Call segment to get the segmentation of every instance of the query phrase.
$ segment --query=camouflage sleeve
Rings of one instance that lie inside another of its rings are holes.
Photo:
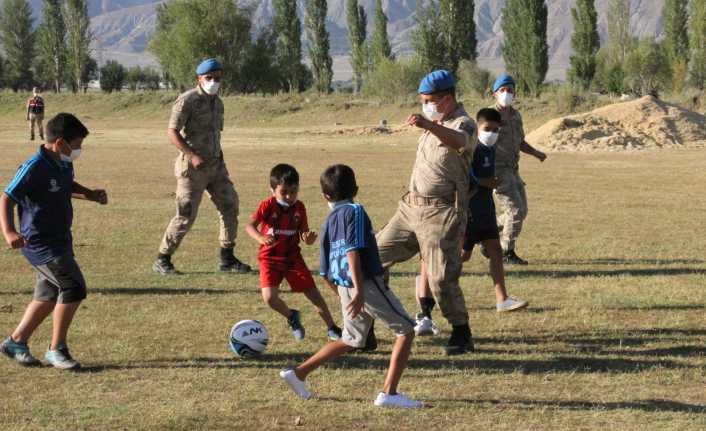
[[[474,121],[468,117],[461,117],[458,122],[454,128],[467,134],[467,141],[464,149],[460,150],[460,153],[464,152],[469,152],[474,149],[474,145],[476,133],[476,125]]]
[[[185,125],[188,120],[190,112],[189,105],[186,97],[180,96],[174,104],[172,110],[168,126],[169,129],[174,129],[180,131]]]
[[[524,130],[522,117],[519,111],[516,111],[517,115],[518,126],[523,142],[525,139],[525,132]]]

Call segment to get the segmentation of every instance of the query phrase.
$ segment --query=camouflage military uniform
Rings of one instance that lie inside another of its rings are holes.
[[[434,135],[427,130],[420,138],[408,192],[400,201],[397,211],[390,221],[377,235],[380,258],[386,268],[409,259],[418,253],[427,264],[430,288],[441,309],[444,316],[452,325],[467,325],[468,315],[459,282],[462,266],[459,245],[465,231],[469,184],[469,172],[476,126],[460,104],[456,111],[443,122],[443,126],[465,132],[467,136],[466,147],[460,151],[455,151],[445,145]]]
[[[521,231],[524,220],[528,214],[527,200],[524,183],[519,173],[520,148],[525,137],[521,115],[518,111],[511,107],[502,110],[499,106],[494,106],[501,114],[502,119],[500,131],[496,146],[496,176],[500,182],[494,192],[496,197],[502,208],[498,213],[497,223],[501,230],[501,244],[504,251],[514,250],[516,241]]]
[[[222,248],[234,248],[237,233],[239,200],[224,162],[220,144],[221,133],[224,123],[224,107],[221,99],[216,96],[210,97],[199,87],[181,94],[173,106],[168,128],[179,131],[192,151],[203,159],[204,163],[195,170],[189,157],[181,152],[175,162],[175,175],[177,179],[176,200],[176,214],[167,228],[160,246],[160,254],[169,255],[173,254],[195,221],[204,191],[208,193],[220,216],[220,229],[219,240]]]

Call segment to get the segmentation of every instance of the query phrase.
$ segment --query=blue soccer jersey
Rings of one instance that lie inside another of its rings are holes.
[[[71,228],[73,216],[73,210],[71,201],[74,175],[72,164],[55,160],[49,156],[41,146],[39,151],[19,168],[14,178],[5,190],[5,194],[17,203],[20,222],[20,233],[27,241],[27,245],[20,250],[32,265],[42,265],[72,250],[72,241]]]
[[[359,251],[363,276],[369,279],[382,274],[383,270],[380,260],[376,241],[370,220],[362,206],[354,203],[344,202],[336,205],[329,215],[322,228],[321,240],[320,273],[336,285],[346,287],[352,287],[353,283],[347,253],[352,250]]]

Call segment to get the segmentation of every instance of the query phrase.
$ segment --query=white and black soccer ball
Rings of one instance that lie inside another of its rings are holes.
[[[254,320],[242,320],[234,325],[230,332],[229,343],[232,350],[237,356],[244,358],[249,358],[258,356],[264,352],[268,343],[268,333],[266,328],[260,321]]]

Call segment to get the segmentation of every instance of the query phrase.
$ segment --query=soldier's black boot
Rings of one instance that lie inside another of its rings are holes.
[[[169,275],[178,274],[174,266],[171,261],[171,255],[159,254],[157,260],[153,264],[152,270],[162,275]]]
[[[242,262],[234,256],[233,248],[220,248],[220,263],[219,270],[224,272],[247,273],[251,271],[251,267],[248,265]]]
[[[517,255],[514,250],[509,250],[503,253],[503,263],[507,264],[522,265],[528,265],[528,262]]]
[[[462,325],[453,325],[452,332],[447,344],[444,348],[444,353],[449,356],[462,354],[475,351],[470,328],[468,324]]]

